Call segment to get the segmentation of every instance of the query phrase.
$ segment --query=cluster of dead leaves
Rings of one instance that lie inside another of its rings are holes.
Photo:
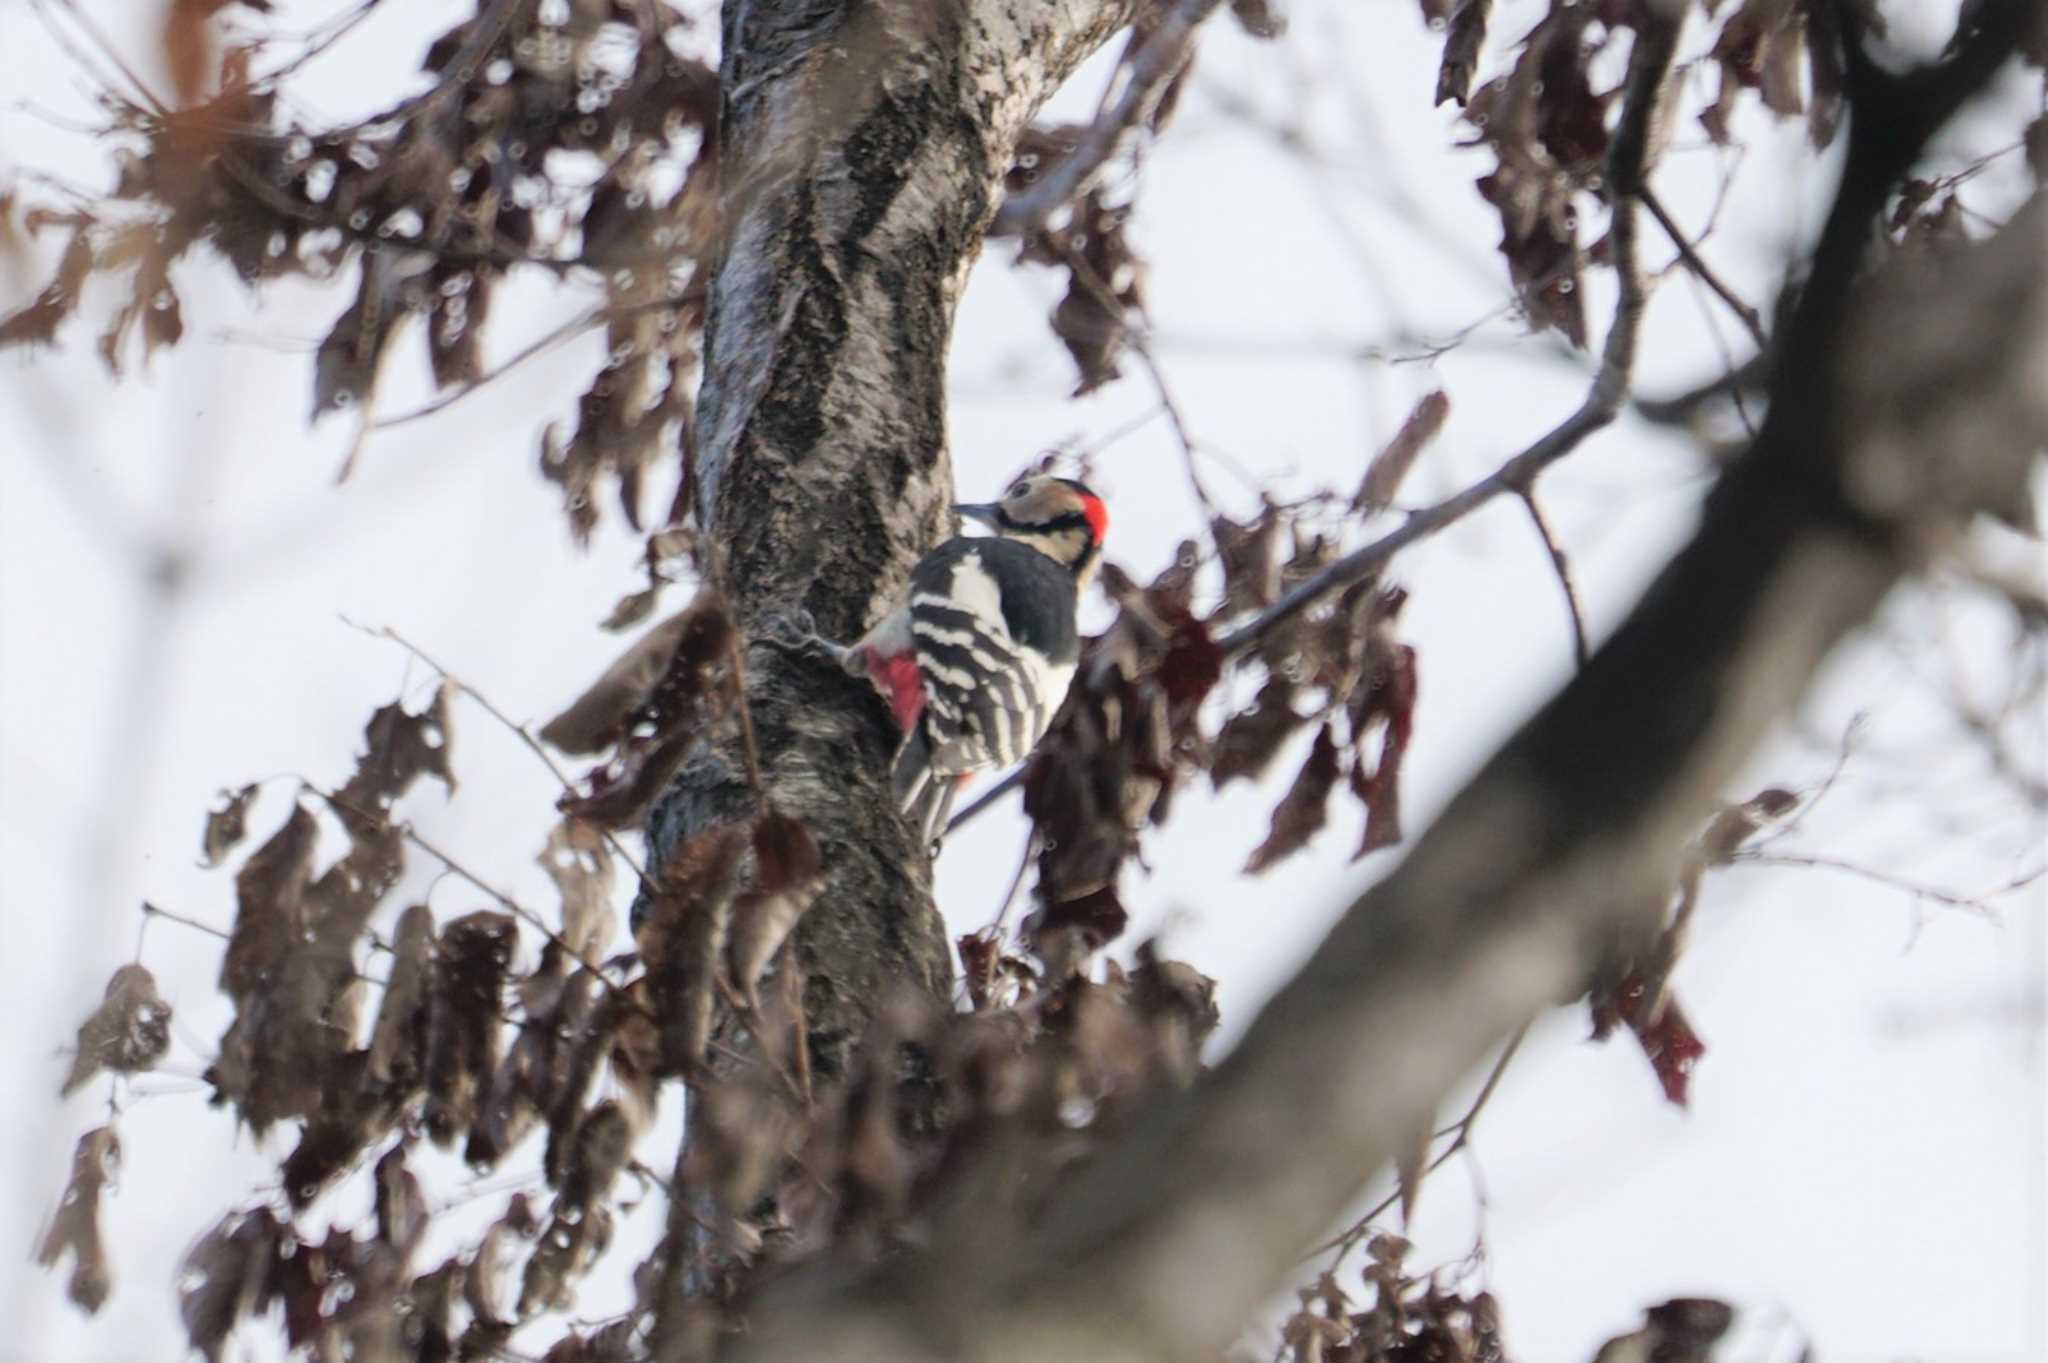
[[[1367,1243],[1368,1260],[1360,1277],[1370,1293],[1370,1303],[1360,1308],[1331,1272],[1298,1292],[1300,1307],[1282,1326],[1282,1363],[1411,1363],[1414,1359],[1436,1363],[1504,1363],[1507,1358],[1496,1301],[1484,1291],[1468,1296],[1440,1282],[1435,1274],[1410,1275],[1404,1264],[1412,1246],[1402,1237],[1381,1233]]]
[[[717,1284],[704,1309],[722,1312],[756,1283],[791,1265],[830,1251],[860,1259],[911,1251],[940,1225],[963,1220],[994,1240],[1025,1226],[1058,1195],[1058,1175],[1124,1128],[1161,1091],[1182,1088],[1196,1075],[1201,1044],[1216,1023],[1212,980],[1141,950],[1135,969],[1108,968],[1103,979],[1031,974],[1038,983],[1003,1003],[985,1001],[967,1014],[943,1010],[906,996],[884,1004],[843,1079],[802,1102],[771,1077],[749,1072],[704,1083],[683,1178],[716,1209],[708,1243],[664,1245],[664,1255],[684,1254],[693,1281]]]
[[[721,595],[707,587],[686,607],[644,634],[566,709],[542,728],[539,736],[558,749],[577,756],[609,755],[585,780],[586,793],[562,800],[564,813],[613,829],[637,827],[702,736],[733,711],[740,701],[739,632]]]
[[[1331,590],[1329,604],[1290,614],[1233,645],[1236,662],[1256,664],[1265,677],[1250,701],[1234,702],[1217,721],[1209,704],[1229,662],[1225,639],[1333,564],[1337,547],[1292,511],[1269,504],[1245,524],[1218,513],[1210,527],[1223,589],[1213,607],[1197,609],[1196,586],[1201,557],[1192,541],[1183,544],[1171,566],[1143,587],[1112,564],[1103,571],[1104,588],[1119,610],[1111,629],[1086,643],[1074,686],[1025,770],[1024,805],[1036,833],[1038,912],[1026,923],[1029,937],[1069,934],[1071,952],[1087,953],[1120,933],[1127,919],[1116,888],[1121,867],[1137,855],[1140,832],[1167,821],[1175,794],[1188,777],[1206,774],[1214,789],[1264,775],[1299,731],[1316,731],[1304,763],[1273,813],[1268,835],[1251,853],[1245,870],[1255,874],[1302,850],[1326,823],[1329,799],[1342,780],[1367,814],[1358,857],[1401,840],[1399,778],[1413,730],[1417,685],[1416,651],[1399,638],[1399,616],[1408,594],[1368,578]],[[1426,401],[1365,478],[1375,497],[1387,498],[1444,415],[1441,394]]]
[[[1531,326],[1556,330],[1578,347],[1588,344],[1583,296],[1585,266],[1604,262],[1604,243],[1584,244],[1581,212],[1612,199],[1604,174],[1619,88],[1596,81],[1593,68],[1611,44],[1634,29],[1640,18],[1636,0],[1602,0],[1554,5],[1518,43],[1505,72],[1473,90],[1493,8],[1491,0],[1420,0],[1424,17],[1446,36],[1435,101],[1454,101],[1498,164],[1476,184],[1502,221],[1501,251]],[[1743,94],[1754,91],[1766,112],[1779,119],[1804,116],[1813,146],[1827,147],[1840,125],[1847,58],[1843,7],[1826,0],[1701,0],[1701,10],[1719,26],[1706,60],[1718,72],[1718,90],[1700,120],[1715,143],[1732,143],[1731,119]],[[1860,0],[1853,7],[1854,39],[1882,35],[1884,24],[1875,4]]]
[[[1026,231],[1017,263],[1050,265],[1067,273],[1067,291],[1051,315],[1051,327],[1074,361],[1080,377],[1073,396],[1086,395],[1120,376],[1119,361],[1130,336],[1132,318],[1144,312],[1146,263],[1135,250],[1126,231],[1136,203],[1127,193],[1112,194],[1096,182],[1099,176],[1083,181],[1072,201],[1042,218],[1048,225]],[[1030,127],[1021,136],[1005,179],[1005,191],[1014,197],[1031,190],[1091,132],[1089,125],[1061,124]],[[1198,36],[1189,35],[1178,61],[1165,71],[1155,96],[1140,106],[1137,127],[1118,130],[1128,135],[1157,138],[1173,118],[1194,63]],[[1119,63],[1117,80],[1131,80],[1171,18],[1175,5],[1159,0],[1136,11]],[[1286,31],[1285,19],[1265,0],[1232,0],[1229,8],[1240,29],[1256,39],[1274,39]],[[1106,102],[1099,118],[1110,119],[1114,111]]]
[[[65,229],[70,237],[54,278],[28,306],[0,320],[0,345],[51,342],[76,308],[84,279],[94,274],[129,274],[128,299],[99,343],[106,362],[117,370],[128,335],[139,332],[145,357],[185,331],[172,269],[196,244],[207,244],[250,284],[287,275],[332,278],[356,264],[355,295],[317,348],[312,415],[371,405],[382,364],[406,323],[423,322],[434,385],[458,389],[484,377],[483,336],[494,292],[510,269],[598,271],[608,358],[581,399],[570,434],[544,440],[542,471],[561,485],[573,530],[584,536],[596,522],[594,487],[604,475],[617,478],[625,516],[637,526],[644,472],[666,448],[689,445],[705,290],[695,268],[715,238],[717,73],[677,53],[673,42],[686,20],[662,0],[596,0],[559,7],[486,3],[430,45],[422,63],[430,88],[368,118],[332,129],[301,126],[285,112],[277,79],[253,74],[281,54],[260,34],[215,52],[213,25],[226,0],[173,5],[164,40],[185,102],[170,110],[145,109],[108,95],[121,172],[107,198],[89,206],[28,210],[25,230]]]
[[[1460,101],[1481,142],[1496,155],[1497,168],[1477,181],[1480,193],[1499,213],[1503,228],[1501,250],[1531,325],[1556,329],[1578,347],[1587,344],[1579,206],[1584,198],[1599,193],[1610,133],[1606,119],[1617,90],[1595,88],[1590,70],[1596,58],[1633,14],[1632,4],[1610,3],[1554,7],[1526,37],[1510,70]],[[1439,96],[1458,98],[1469,80],[1478,40],[1464,48],[1471,18],[1462,14],[1451,26]]]
[[[320,823],[299,799],[235,872],[236,920],[223,954],[220,987],[236,1010],[207,1074],[215,1101],[257,1132],[290,1122],[297,1139],[279,1161],[280,1201],[234,1210],[191,1253],[180,1282],[192,1346],[216,1359],[236,1322],[281,1305],[288,1345],[321,1355],[373,1358],[478,1356],[501,1348],[520,1323],[561,1308],[609,1243],[621,1181],[667,1077],[703,1078],[712,1013],[719,998],[762,1039],[767,1073],[802,1050],[801,979],[792,962],[779,971],[780,992],[760,985],[823,883],[821,856],[807,828],[772,811],[686,846],[654,870],[636,953],[607,957],[615,934],[613,846],[602,822],[571,813],[555,826],[538,858],[561,900],[554,922],[509,900],[440,920],[427,906],[391,903],[410,835],[393,810],[422,775],[453,785],[445,686],[422,712],[391,703],[372,714],[353,776],[337,791],[313,793],[347,833],[347,846],[322,868]],[[406,1160],[421,1140],[459,1151],[474,1169],[491,1170],[536,1136],[550,1200],[521,1195],[479,1245],[428,1269],[411,1262],[431,1215]],[[709,594],[683,615],[630,701],[600,723],[615,743],[632,731],[654,748],[714,713],[731,653],[721,604]],[[82,1024],[67,1094],[104,1072],[150,1068],[167,1051],[169,1014],[146,968],[117,970],[101,1006]],[[111,1125],[82,1141],[69,1190],[37,1251],[45,1265],[73,1256],[72,1297],[89,1311],[104,1302],[111,1278],[98,1230],[99,1194],[120,1146]],[[376,1226],[307,1237],[295,1219],[327,1190],[374,1161]],[[207,818],[201,848],[207,865],[224,864],[244,841],[257,786],[231,793]],[[778,1090],[779,1100],[801,1109],[802,1081]]]

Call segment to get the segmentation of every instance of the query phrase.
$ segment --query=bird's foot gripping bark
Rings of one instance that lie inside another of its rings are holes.
[[[853,657],[856,650],[827,639],[817,632],[815,620],[808,611],[800,608],[792,612],[767,614],[752,641],[795,656],[827,660],[850,673],[858,674],[865,670]]]

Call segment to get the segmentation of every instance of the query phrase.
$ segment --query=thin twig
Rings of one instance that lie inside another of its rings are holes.
[[[1007,917],[1017,898],[1033,858],[1039,849],[1040,835],[1035,824],[1029,832],[1017,869],[989,929],[992,936],[999,937],[1005,925]]]
[[[593,307],[566,321],[513,354],[495,368],[463,382],[423,404],[403,412],[376,420],[370,428],[377,431],[387,430],[431,416],[461,400],[515,368],[606,320],[612,309]]]
[[[354,9],[343,13],[307,31],[303,38],[307,45],[278,67],[253,78],[249,84],[252,89],[273,85],[280,79],[305,65],[342,39],[374,12],[381,0],[359,0]]]
[[[740,631],[733,630],[729,654],[734,673],[733,681],[737,697],[735,708],[749,784],[757,803],[765,813],[772,807],[763,777],[744,664],[747,642]],[[713,586],[728,607],[734,598],[729,588],[727,568],[721,546],[715,541],[708,546],[708,567]]]
[[[1022,787],[1028,767],[1028,762],[1012,771],[949,820],[945,831],[950,834],[970,819],[976,816],[1005,796]]]
[[[140,77],[123,60],[114,46],[92,18],[76,0],[57,0],[71,17],[72,21],[82,29],[100,50],[101,54],[133,87],[150,109],[160,116],[168,116],[169,109]]]
[[[577,794],[575,784],[526,728],[512,720],[482,693],[443,666],[417,646],[388,626],[373,629],[350,620],[344,615],[342,620],[352,628],[396,644],[438,675],[444,682],[476,702],[488,715],[513,734],[546,766],[564,792]],[[614,853],[635,874],[642,885],[652,887],[653,883],[644,869],[618,839],[613,831],[600,824],[597,828]]]
[[[1544,468],[1576,450],[1586,439],[1612,422],[1627,400],[1632,379],[1638,336],[1650,286],[1639,264],[1634,202],[1642,187],[1648,155],[1648,121],[1659,91],[1645,86],[1642,72],[1654,70],[1659,82],[1669,53],[1647,54],[1645,61],[1633,64],[1629,102],[1613,139],[1608,181],[1615,198],[1609,235],[1620,292],[1604,347],[1600,367],[1581,406],[1556,427],[1486,477],[1433,506],[1413,512],[1395,530],[1356,551],[1284,594],[1274,605],[1217,642],[1227,657],[1243,653],[1331,594],[1376,573],[1400,550],[1445,528],[1501,494],[1524,492]],[[1669,47],[1669,36],[1659,29],[1659,47]]]
[[[1196,29],[1218,6],[1221,0],[1182,0],[1167,14],[1131,64],[1127,84],[1115,105],[1097,117],[1071,152],[1027,190],[1006,199],[990,227],[989,235],[1032,234],[1042,229],[1054,211],[1081,192],[1121,143],[1126,131],[1150,113],[1169,84],[1185,65]]]
[[[1697,251],[1680,226],[1665,208],[1651,187],[1645,184],[1640,187],[1638,196],[1642,204],[1656,220],[1679,253],[1680,258],[1690,272],[1722,300],[1744,325],[1760,351],[1768,349],[1769,344],[1759,313],[1742,299],[1713,269]]]
[[[1434,1133],[1432,1139],[1453,1136],[1451,1142],[1433,1158],[1423,1171],[1424,1178],[1467,1148],[1477,1120],[1495,1093],[1506,1070],[1528,1033],[1528,1024],[1524,1024],[1510,1038],[1489,1072],[1473,1102],[1456,1122]],[[1341,1264],[1352,1248],[1365,1238],[1373,1222],[1401,1200],[1402,1194],[1396,1191],[1355,1220],[1347,1229],[1320,1245],[1306,1257],[1312,1258],[1332,1250],[1338,1251],[1328,1268],[1332,1272]]]
[[[396,832],[407,842],[438,861],[451,872],[537,931],[591,974],[616,1000],[645,1016],[646,1010],[604,974],[602,966],[586,957],[581,950],[554,930],[539,913],[527,908],[468,869],[418,833],[410,824],[396,822],[379,812],[360,808],[343,799],[336,793],[309,784],[309,789],[335,809],[368,823]]]
[[[1132,349],[1139,357],[1153,383],[1162,407],[1177,438],[1187,479],[1206,520],[1213,521],[1217,514],[1215,506],[1201,479],[1197,465],[1198,449],[1182,412],[1168,385],[1163,371],[1152,351],[1147,335],[1152,324],[1146,316],[1143,329],[1127,327],[1127,339]],[[1095,272],[1077,258],[1074,264],[1092,276]]]
[[[160,917],[196,930],[224,941],[230,940],[231,933],[201,921],[164,909],[145,900],[141,905],[145,922],[152,918]]]
[[[1989,917],[1996,915],[1989,901],[2028,887],[2048,874],[2048,863],[2001,885],[1973,897],[1935,887],[1854,862],[1825,855],[1739,851],[1731,858],[1731,864],[1766,867],[1823,869],[1849,874],[1911,895],[1915,898],[1929,900]]]
[[[1587,631],[1580,602],[1564,549],[1536,499],[1535,491],[1533,486],[1521,489],[1520,497],[1547,552],[1567,605],[1573,636],[1575,664],[1581,670],[1587,665],[1590,655]]]
[[[1845,770],[1867,721],[1867,713],[1859,711],[1852,715],[1845,728],[1829,771],[1809,795],[1805,795],[1800,804],[1787,819],[1750,841],[1744,849],[1751,853],[1757,853],[1799,831],[1803,823],[1835,787]]]

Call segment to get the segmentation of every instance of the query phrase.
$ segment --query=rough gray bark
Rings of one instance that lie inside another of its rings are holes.
[[[698,513],[718,546],[738,619],[753,627],[768,613],[804,608],[828,637],[853,638],[901,588],[909,567],[949,526],[954,483],[946,444],[944,368],[955,304],[995,209],[1017,136],[1049,92],[1130,17],[1131,0],[1064,0],[1016,5],[989,0],[809,0],[805,3],[729,0],[724,9],[720,146],[724,248],[709,294],[698,453]],[[755,649],[747,678],[769,800],[810,827],[821,843],[830,883],[797,934],[814,1062],[822,1078],[835,1076],[882,998],[906,986],[943,999],[950,976],[949,944],[931,901],[927,855],[889,808],[890,720],[869,687],[834,670]],[[753,811],[754,797],[732,752],[694,763],[650,823],[657,854],[701,829]],[[989,451],[990,468],[1008,472],[1028,451]]]
[[[1615,946],[1653,929],[1678,852],[1748,752],[1797,696],[1831,648],[1976,510],[2011,510],[2035,452],[2048,440],[2048,404],[2036,380],[2048,358],[2047,205],[2040,195],[1995,238],[1964,253],[1933,281],[1898,263],[1858,289],[1876,216],[1929,135],[1988,74],[2027,7],[2003,6],[1988,38],[1930,77],[1900,81],[1862,70],[1850,159],[1786,352],[1835,359],[1780,374],[1763,431],[1712,498],[1700,530],[1592,663],[1501,750],[1386,881],[1358,899],[1305,968],[1259,1017],[1238,1049],[1187,1098],[1166,1104],[1068,1187],[1045,1223],[1016,1237],[968,1223],[934,1226],[926,1252],[874,1269],[816,1270],[754,1304],[743,1359],[830,1358],[844,1363],[1214,1358],[1361,1182],[1391,1159],[1461,1073],[1540,1010],[1577,994]],[[1902,328],[1944,340],[1892,354]],[[1932,381],[1947,373],[1971,376],[1960,393]],[[1894,384],[1880,402],[1864,386]]]

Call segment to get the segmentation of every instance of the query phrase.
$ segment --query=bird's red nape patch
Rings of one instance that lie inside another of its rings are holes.
[[[888,701],[893,718],[901,731],[908,733],[921,715],[926,699],[922,678],[914,652],[886,656],[872,648],[866,648],[864,661],[871,681]]]
[[[1100,499],[1091,495],[1083,495],[1081,499],[1083,514],[1089,524],[1095,542],[1099,544],[1103,542],[1106,536],[1109,519],[1105,505]]]

